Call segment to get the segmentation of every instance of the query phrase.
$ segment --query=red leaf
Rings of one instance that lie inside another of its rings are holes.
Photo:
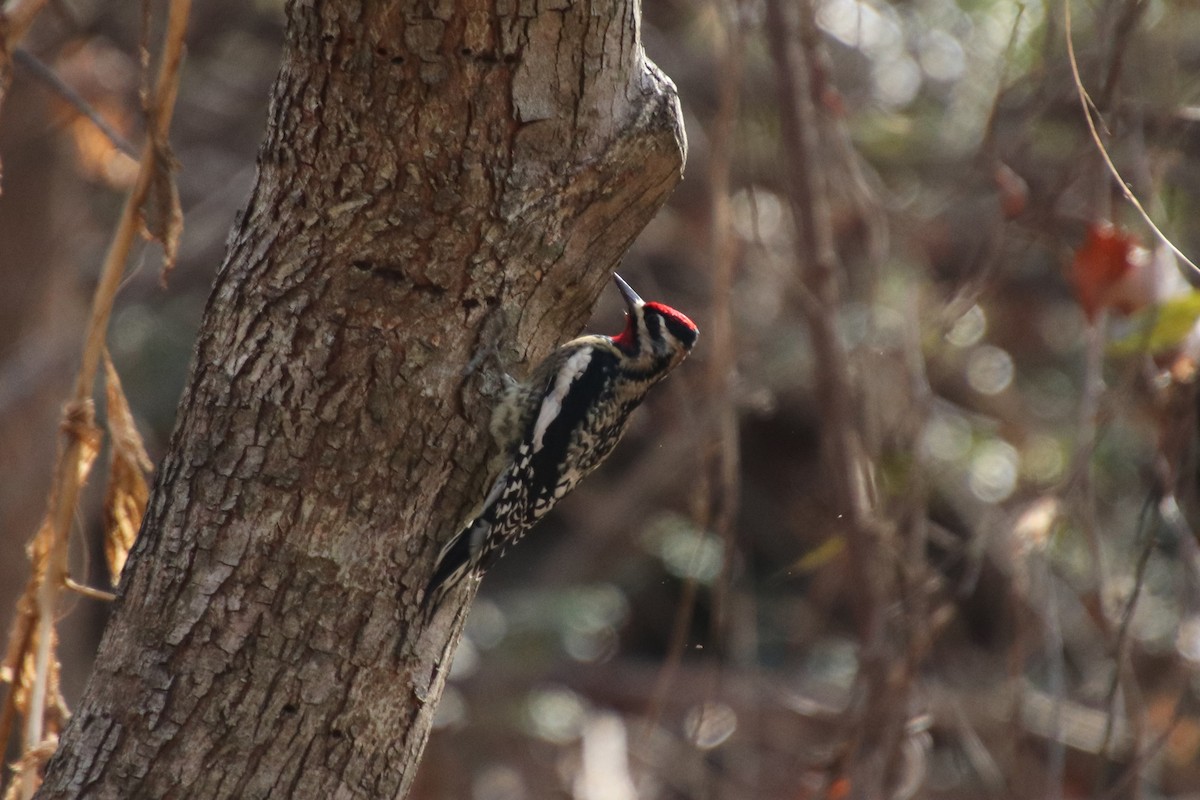
[[[1077,298],[1089,321],[1093,321],[1101,310],[1111,308],[1122,314],[1129,314],[1147,305],[1151,300],[1147,269],[1149,260],[1148,253],[1132,235],[1119,230],[1108,222],[1089,225],[1085,240],[1075,254],[1072,271]]]

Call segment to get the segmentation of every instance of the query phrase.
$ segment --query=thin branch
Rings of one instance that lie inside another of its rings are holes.
[[[1095,485],[1092,474],[1092,462],[1099,432],[1099,415],[1105,388],[1103,369],[1107,312],[1101,312],[1095,323],[1086,329],[1086,344],[1083,383],[1078,420],[1078,440],[1073,454],[1070,471],[1073,493],[1078,509],[1079,520],[1088,549],[1095,580],[1095,593],[1100,605],[1094,614],[1099,631],[1107,638],[1111,637],[1112,631],[1103,607],[1104,599],[1107,595],[1108,577],[1096,517]]]
[[[716,695],[724,678],[725,660],[731,656],[730,650],[732,569],[736,552],[736,517],[740,499],[740,441],[734,389],[737,352],[732,314],[734,274],[740,246],[733,222],[731,186],[742,81],[745,70],[744,0],[715,0],[723,21],[720,40],[718,103],[710,141],[710,205],[712,216],[713,277],[710,320],[712,347],[705,380],[710,409],[702,497],[699,502],[703,529],[713,531],[723,542],[722,569],[712,588],[711,639],[718,650],[708,694]]]
[[[116,294],[133,241],[138,232],[140,208],[147,196],[153,179],[156,139],[165,139],[171,121],[178,84],[178,73],[182,57],[183,41],[191,0],[172,0],[167,25],[165,48],[154,95],[155,104],[151,112],[151,123],[154,133],[143,147],[137,180],[125,203],[119,223],[102,268],[85,340],[83,360],[74,391],[76,401],[90,396],[105,345],[108,324]]]
[[[1140,776],[1144,758],[1142,750],[1142,711],[1136,697],[1141,695],[1137,690],[1136,679],[1130,651],[1130,629],[1135,611],[1143,590],[1150,558],[1156,546],[1157,542],[1151,520],[1155,505],[1153,498],[1147,498],[1140,516],[1139,527],[1148,533],[1135,568],[1135,582],[1117,628],[1114,652],[1114,671],[1106,699],[1108,709],[1103,742],[1099,751],[1102,755],[1109,752],[1116,728],[1117,714],[1116,703],[1118,692],[1124,691],[1124,714],[1132,729],[1131,736],[1132,763],[1128,770],[1134,780],[1133,793],[1140,797]],[[1097,782],[1095,794],[1099,795],[1100,786]]]
[[[829,124],[813,96],[815,66],[810,61],[819,45],[811,2],[795,4],[781,0],[767,0],[765,21],[769,50],[774,63],[780,121],[780,166],[784,170],[793,224],[794,258],[804,289],[796,295],[808,331],[814,363],[813,379],[821,422],[821,455],[828,478],[829,503],[837,520],[838,534],[845,537],[851,601],[860,645],[854,699],[842,720],[849,732],[830,775],[853,775],[855,797],[881,796],[892,782],[897,753],[885,749],[900,738],[892,733],[905,725],[907,710],[903,686],[891,686],[893,654],[885,638],[884,605],[893,584],[884,571],[887,556],[881,556],[881,530],[875,514],[874,463],[869,459],[861,419],[861,388],[850,373],[850,359],[838,328],[843,274],[836,249],[833,219],[830,204],[829,150],[822,148],[821,126]],[[799,28],[792,13],[799,5]]]
[[[684,580],[682,592],[677,604],[665,661],[658,673],[642,735],[643,744],[648,741],[652,732],[657,728],[666,699],[681,665],[683,652],[686,646],[687,633],[690,628],[695,609],[698,585],[697,579],[690,575]]]
[[[31,644],[34,627],[34,616],[30,601],[31,593],[29,588],[17,602],[17,611],[9,637],[9,643],[3,667],[7,671],[3,677],[7,682],[2,705],[0,709],[0,745],[7,745],[17,713],[16,697],[20,671]]]
[[[804,288],[797,295],[809,330],[816,367],[815,379],[823,422],[822,456],[830,466],[831,502],[846,527],[856,585],[855,595],[859,628],[865,642],[872,641],[877,630],[878,612],[874,582],[870,577],[869,501],[865,484],[867,468],[861,456],[861,447],[854,417],[857,401],[848,368],[848,359],[837,330],[836,314],[840,306],[838,261],[834,243],[831,214],[825,194],[827,182],[818,148],[816,110],[809,92],[808,70],[781,0],[769,0],[767,7],[767,32],[776,70],[780,106],[783,160],[788,173],[788,189],[795,228],[795,257]]]
[[[65,581],[66,588],[90,599],[98,600],[106,602],[111,602],[115,601],[116,595],[110,592],[81,584],[68,577]]]
[[[733,524],[738,500],[738,437],[731,383],[735,371],[731,305],[733,274],[737,251],[730,201],[730,177],[744,60],[740,0],[714,0],[714,10],[723,23],[717,34],[718,108],[711,128],[709,170],[712,225],[713,280],[710,317],[711,355],[705,378],[712,413],[706,416],[704,461],[696,501],[696,524],[703,530],[713,530],[724,540],[723,570],[713,591],[712,640],[720,643],[727,615],[729,572],[734,550]],[[698,593],[697,580],[689,575],[679,598],[666,659],[654,687],[646,729],[647,735],[656,727],[682,659]]]
[[[55,470],[55,482],[47,517],[51,525],[44,566],[36,592],[35,672],[23,735],[23,752],[28,752],[40,747],[45,737],[44,728],[47,696],[51,685],[52,642],[58,602],[68,580],[68,545],[71,525],[86,472],[82,467],[95,454],[87,452],[96,444],[92,393],[115,298],[132,245],[140,227],[140,209],[150,189],[158,163],[156,142],[164,139],[169,128],[177,88],[190,0],[172,0],[168,14],[163,56],[154,93],[155,106],[150,110],[152,134],[143,148],[137,180],[128,197],[101,270],[84,341],[82,360],[72,396],[67,404],[61,429],[63,439]],[[21,776],[20,798],[28,800],[37,789],[38,777],[35,770],[26,770]]]
[[[139,151],[114,128],[77,92],[59,77],[57,73],[26,49],[17,47],[13,53],[13,61],[55,92],[87,119],[107,138],[114,147],[134,159],[139,157]]]
[[[1174,703],[1171,718],[1162,726],[1162,730],[1146,745],[1140,758],[1134,758],[1134,764],[1122,772],[1119,778],[1110,785],[1105,793],[1097,796],[1098,800],[1113,800],[1130,796],[1127,791],[1131,783],[1135,786],[1134,791],[1141,795],[1140,780],[1142,764],[1155,761],[1184,718],[1188,699],[1191,693],[1186,685],[1180,690]]]
[[[1166,246],[1193,271],[1200,275],[1200,268],[1179,249],[1163,232],[1153,220],[1114,164],[1100,136],[1092,113],[1094,105],[1082,81],[1073,45],[1071,22],[1070,2],[1064,2],[1064,25],[1069,64],[1083,114],[1092,140],[1109,172],[1120,187],[1123,195],[1136,210],[1156,236]]]
[[[1124,65],[1127,46],[1132,34],[1136,30],[1138,21],[1150,4],[1144,0],[1127,0],[1117,19],[1111,34],[1099,40],[1111,42],[1113,56],[1109,61],[1108,68],[1101,90],[1101,102],[1098,108],[1109,108],[1112,104]],[[1067,35],[1069,40],[1070,34],[1068,26]]]
[[[732,385],[736,371],[736,350],[732,317],[734,270],[737,261],[738,243],[732,219],[731,194],[731,174],[742,78],[744,70],[744,33],[741,26],[741,4],[739,0],[725,0],[717,5],[725,19],[718,86],[718,106],[710,141],[710,171],[712,227],[713,277],[710,323],[712,344],[706,377],[707,396],[713,400],[714,417],[711,423],[703,527],[713,529],[725,542],[724,569],[714,599],[714,635],[725,624],[729,573],[734,547],[733,525],[738,503],[739,444],[736,411]]]
[[[1001,67],[997,81],[996,88],[984,127],[984,131],[979,149],[980,153],[991,154],[995,148],[996,127],[999,119],[1000,106],[1008,79],[1009,69],[1018,40],[1020,25],[1026,12],[1026,7],[1023,3],[1018,5],[1006,45],[1001,58]]]

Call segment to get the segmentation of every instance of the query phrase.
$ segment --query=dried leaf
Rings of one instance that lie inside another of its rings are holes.
[[[67,439],[68,445],[72,442],[78,444],[76,467],[79,485],[85,484],[102,445],[102,432],[95,426],[92,401],[88,398],[85,402],[68,404],[60,429]],[[52,491],[58,491],[56,486]]]
[[[175,265],[180,237],[182,232],[183,218],[177,185],[173,176],[179,165],[168,143],[164,140],[154,142],[150,179],[145,200],[140,209],[145,235],[160,242],[164,251],[164,262],[160,279],[165,286],[168,275]]]
[[[70,717],[70,713],[65,700],[61,692],[61,681],[62,663],[56,656],[51,658],[49,665],[46,695],[44,706],[44,729],[47,735],[57,735],[63,730]],[[57,654],[58,650],[57,631],[55,631],[51,644],[51,654]]]
[[[30,604],[30,613],[32,613],[34,598],[36,594],[36,587],[41,581],[45,574],[48,557],[53,541],[53,527],[48,513],[43,519],[36,534],[26,545],[26,554],[31,563],[31,575],[26,598]]]
[[[29,645],[24,652],[18,665],[14,676],[13,689],[13,706],[22,718],[27,716],[36,672],[37,628],[36,623],[30,633]]]
[[[147,131],[151,145],[150,164],[146,165],[143,156],[143,168],[149,167],[149,178],[145,186],[147,191],[140,208],[145,228],[151,236],[161,242],[164,249],[164,266],[159,278],[164,285],[176,259],[182,227],[182,213],[174,173],[178,166],[170,147],[168,135],[178,89],[179,71],[184,49],[184,39],[190,6],[190,1],[169,3],[166,35],[157,78],[152,90],[148,82],[149,51],[144,37],[142,50],[144,83],[142,99],[147,118]],[[143,37],[149,36],[149,6],[143,9]]]
[[[15,613],[3,662],[0,666],[0,683],[10,684],[4,695],[4,704],[0,711],[0,743],[8,742],[11,733],[15,715],[24,715],[27,707],[27,684],[25,680],[26,665],[31,663],[37,619],[37,592],[45,576],[49,550],[53,535],[49,517],[45,517],[37,532],[27,545],[27,553],[31,561],[31,575],[22,594],[15,603]]]
[[[7,741],[11,733],[11,726],[15,715],[28,719],[33,699],[33,692],[37,679],[37,653],[39,648],[37,619],[22,617],[19,623],[20,633],[14,628],[13,640],[10,644],[9,659],[3,669],[3,676],[10,685],[5,697],[5,706],[0,717],[4,722],[0,727],[0,742]],[[58,651],[57,629],[50,625],[48,650],[52,657],[48,660],[43,709],[43,729],[51,735],[61,732],[70,716],[64,699],[61,693],[61,664],[54,654]]]
[[[0,744],[9,740],[15,715],[22,712],[17,702],[18,679],[31,644],[36,621],[34,596],[38,585],[31,580],[23,594],[16,603],[15,615],[3,664],[0,668],[0,683],[10,684],[4,695],[4,706],[0,710]]]
[[[27,648],[19,665],[13,686],[13,706],[22,717],[27,717],[36,679],[36,658],[40,643],[38,639],[38,628],[36,623],[31,631]],[[54,655],[57,651],[58,641],[56,628],[51,625],[49,649],[51,656],[48,663],[45,709],[49,718],[60,723],[65,720],[55,708],[56,705],[65,711],[65,702],[60,693],[59,679],[61,668],[60,662]],[[58,730],[61,725],[51,726]]]
[[[24,651],[20,653],[11,676],[12,680],[11,699],[13,709],[20,717],[25,717],[28,712],[30,697],[35,669],[36,635],[36,623],[29,628]]]
[[[107,423],[112,443],[112,458],[104,505],[105,532],[104,549],[112,583],[116,586],[130,549],[136,538],[148,500],[149,490],[146,475],[153,467],[136,427],[118,375],[106,352],[105,357],[107,407]]]
[[[148,488],[145,478],[130,462],[114,455],[104,507],[105,521],[105,533],[104,546],[106,559],[112,584],[117,585],[126,560],[138,533],[148,497]]]

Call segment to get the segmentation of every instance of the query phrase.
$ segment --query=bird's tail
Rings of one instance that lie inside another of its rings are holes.
[[[474,519],[448,542],[442,549],[438,557],[433,575],[428,584],[421,603],[428,609],[434,609],[451,590],[480,567],[478,555],[492,524],[488,515],[484,513]]]
[[[429,612],[436,608],[449,591],[470,575],[479,575],[487,565],[483,563],[484,547],[495,523],[496,504],[502,495],[507,481],[507,473],[502,472],[494,481],[482,505],[458,533],[445,544],[439,554],[433,575],[428,584],[421,603]]]

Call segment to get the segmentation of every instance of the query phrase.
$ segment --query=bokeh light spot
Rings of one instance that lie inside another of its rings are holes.
[[[1060,442],[1054,437],[1043,434],[1033,434],[1025,443],[1021,450],[1021,467],[1022,475],[1035,483],[1049,484],[1060,480],[1066,465],[1066,455]]]
[[[577,694],[565,688],[558,687],[533,691],[526,700],[526,717],[531,733],[547,741],[560,744],[574,742],[579,736],[586,718],[587,710],[585,701]]]
[[[946,340],[955,346],[963,348],[969,347],[978,343],[986,332],[987,324],[986,314],[980,306],[974,305],[955,321],[946,335]]]
[[[1012,445],[997,439],[986,442],[978,448],[972,459],[968,479],[971,491],[980,500],[993,503],[1003,501],[1011,495],[1016,486],[1020,460],[1018,452]]]
[[[727,740],[737,729],[737,714],[731,707],[722,703],[710,702],[697,705],[688,710],[684,720],[684,729],[686,737],[697,747],[704,750],[716,748]]]
[[[967,457],[972,443],[972,431],[969,422],[959,414],[941,413],[934,415],[926,426],[922,435],[922,445],[926,453],[936,460],[946,462],[957,462]]]
[[[1014,366],[1011,356],[1003,349],[989,345],[983,345],[973,350],[968,358],[966,373],[967,383],[977,392],[990,396],[1001,393],[1013,382]]]

